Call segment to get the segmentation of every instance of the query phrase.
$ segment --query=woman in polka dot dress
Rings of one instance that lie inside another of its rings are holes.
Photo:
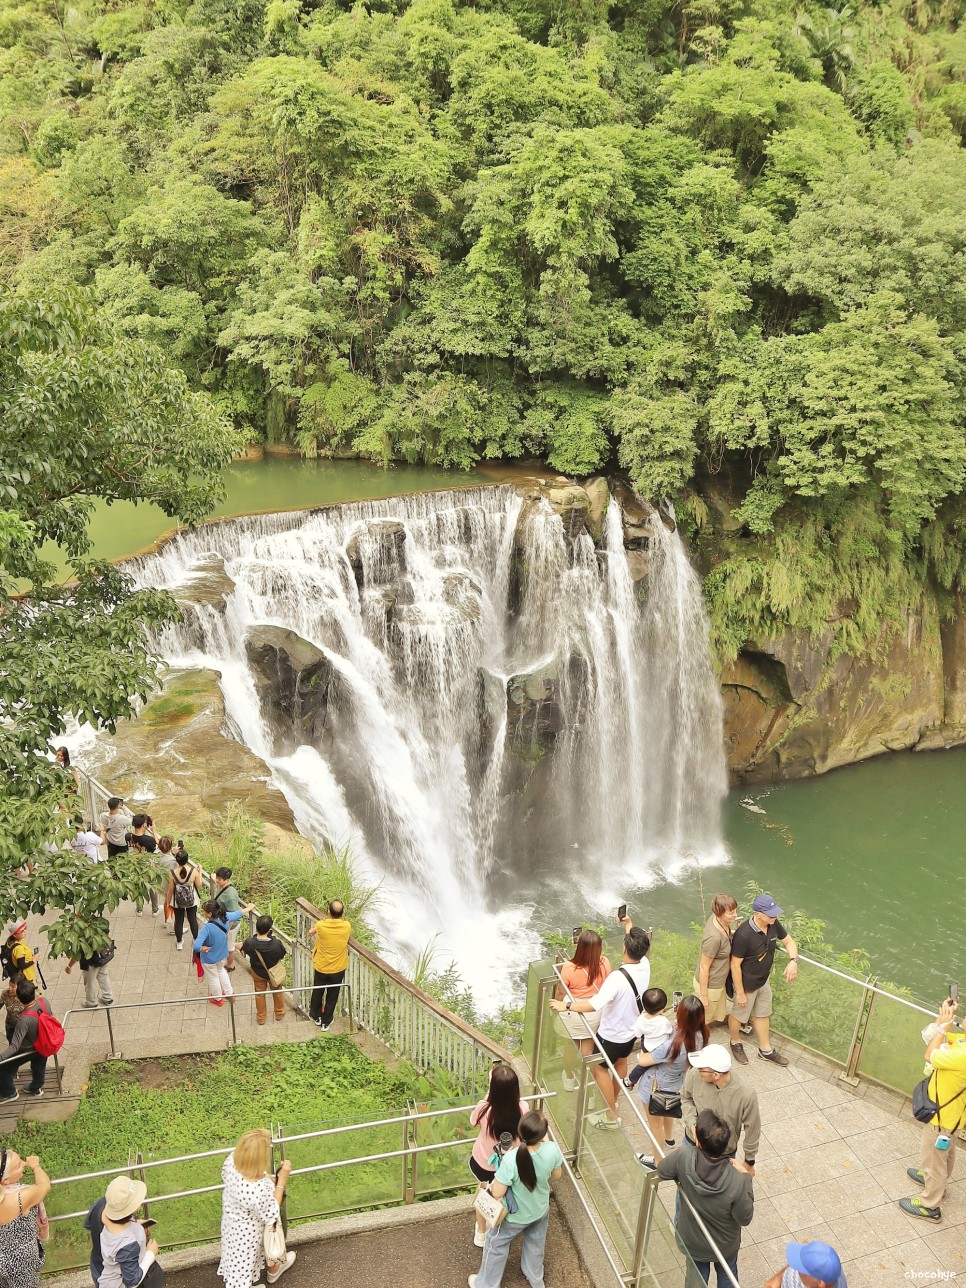
[[[279,1205],[283,1197],[291,1165],[287,1160],[281,1165],[276,1182],[271,1177],[271,1137],[266,1129],[252,1129],[241,1136],[233,1152],[225,1161],[222,1171],[224,1188],[221,1233],[221,1258],[217,1272],[224,1280],[225,1288],[249,1288],[258,1281],[265,1263],[263,1241],[265,1227],[280,1219]],[[294,1263],[296,1252],[288,1251],[283,1262],[268,1265],[267,1283],[272,1284]]]

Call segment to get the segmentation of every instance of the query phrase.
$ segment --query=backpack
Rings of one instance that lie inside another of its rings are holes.
[[[5,979],[11,978],[18,973],[13,961],[11,948],[8,943],[4,943],[0,948],[0,966],[2,966],[2,977]]]
[[[195,906],[195,887],[192,880],[195,866],[187,863],[187,879],[183,881],[175,879],[172,897],[172,907],[179,909],[186,909]]]
[[[61,1023],[49,1012],[43,999],[39,999],[36,1005],[38,1009],[24,1010],[23,1015],[35,1017],[37,1021],[37,1034],[33,1045],[36,1053],[42,1056],[47,1057],[54,1055],[62,1048],[65,1038],[65,1032]]]

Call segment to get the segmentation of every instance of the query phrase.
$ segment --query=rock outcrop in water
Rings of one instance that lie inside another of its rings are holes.
[[[913,749],[930,750],[966,743],[966,628],[961,608],[953,621],[941,623],[935,599],[926,591],[919,612],[909,617],[906,630],[865,656],[831,655],[832,634],[814,639],[788,632],[767,641],[748,643],[722,673],[725,743],[732,777],[738,782],[763,783],[803,778],[890,751]]]

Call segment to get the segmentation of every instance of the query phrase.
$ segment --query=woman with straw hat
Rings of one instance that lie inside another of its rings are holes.
[[[97,1281],[97,1288],[135,1288],[146,1281],[156,1280],[164,1283],[160,1268],[151,1273],[158,1255],[158,1244],[153,1238],[148,1240],[143,1224],[134,1218],[146,1198],[147,1186],[143,1181],[127,1176],[118,1176],[111,1181],[105,1192],[105,1203],[101,1217],[102,1225],[100,1244],[103,1268]]]

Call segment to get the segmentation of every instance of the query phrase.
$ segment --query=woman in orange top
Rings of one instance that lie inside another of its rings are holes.
[[[602,941],[597,933],[584,929],[578,937],[573,958],[561,967],[560,978],[571,996],[576,1000],[589,998],[596,994],[611,971],[610,962],[602,953]],[[580,1084],[576,1073],[577,1053],[585,1056],[591,1054],[594,1048],[593,1035],[597,1030],[600,1020],[600,1012],[575,1013],[563,1011],[558,1014],[569,1035],[573,1038],[576,1045],[566,1047],[564,1055],[563,1087],[572,1092]],[[557,989],[556,996],[558,1000],[566,1000],[567,994],[562,986]]]

